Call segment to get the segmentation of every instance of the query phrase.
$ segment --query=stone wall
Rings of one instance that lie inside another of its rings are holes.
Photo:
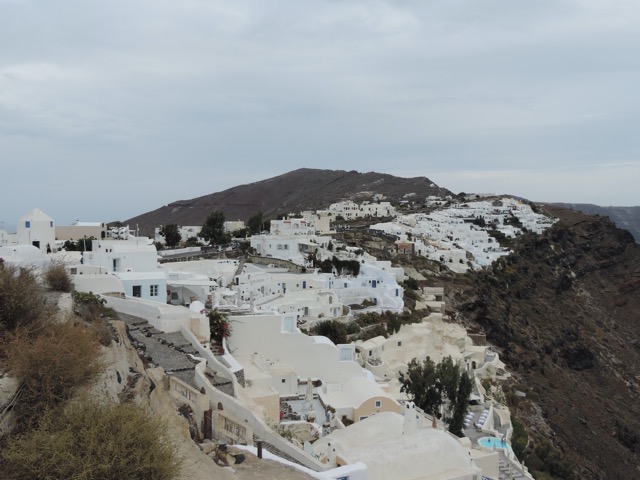
[[[305,267],[301,266],[289,261],[281,259],[270,257],[251,256],[247,258],[247,263],[253,263],[263,265],[273,265],[280,268],[286,268],[293,272],[298,273],[302,273],[306,270]]]

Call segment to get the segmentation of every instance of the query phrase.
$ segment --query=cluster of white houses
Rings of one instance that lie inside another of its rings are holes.
[[[428,214],[411,214],[399,216],[392,222],[374,224],[369,227],[371,231],[396,237],[398,248],[442,263],[455,272],[464,272],[470,269],[478,269],[491,264],[500,257],[510,254],[490,232],[495,231],[507,237],[515,237],[527,231],[541,233],[554,223],[554,219],[533,211],[530,205],[512,198],[502,198],[494,201],[479,201],[455,204]]]
[[[397,377],[412,357],[440,359],[450,355],[474,380],[473,423],[488,436],[510,431],[509,412],[492,403],[479,380],[508,376],[498,357],[486,346],[475,346],[462,327],[445,322],[442,289],[424,289],[422,307],[432,311],[422,322],[403,326],[392,336],[336,345],[324,337],[304,334],[298,325],[323,319],[352,320],[352,305],[364,306],[360,311],[403,311],[403,269],[377,259],[359,249],[338,246],[328,234],[328,214],[271,222],[271,233],[252,236],[251,244],[263,259],[263,264],[224,260],[201,260],[160,264],[153,240],[128,234],[127,239],[111,238],[104,224],[93,224],[92,251],[46,253],[46,245],[55,245],[57,232],[53,220],[37,209],[21,219],[15,243],[0,244],[0,256],[9,262],[45,265],[52,257],[65,260],[77,290],[101,294],[115,310],[144,318],[161,332],[181,332],[199,352],[194,372],[197,389],[171,379],[197,412],[210,408],[216,413],[212,428],[218,437],[251,445],[255,434],[311,470],[317,478],[362,480],[369,479],[481,480],[499,478],[501,461],[517,467],[522,478],[531,478],[506,445],[502,449],[486,448],[447,433],[436,421],[418,409],[401,393]],[[439,221],[438,228],[446,230],[452,244],[464,245],[462,238],[469,216],[484,215],[488,222],[517,212],[523,225],[543,225],[538,218],[517,203],[505,203],[503,215],[479,206],[457,207],[468,214],[463,218],[447,212],[446,216],[462,223]],[[232,334],[224,341],[224,351],[214,353],[205,305],[227,312]],[[359,262],[358,276],[336,271],[324,273],[310,267],[310,255],[317,261],[334,257]],[[315,442],[284,440],[273,431],[270,424],[293,429],[303,426],[315,432]],[[400,235],[428,238],[420,218],[399,218]],[[370,216],[389,216],[392,211],[382,204],[363,210],[349,210],[351,204],[345,201],[343,206],[329,209],[346,217],[366,210]],[[224,394],[212,384],[207,369],[230,380],[235,395]],[[293,273],[286,265],[296,265],[302,273]],[[79,237],[85,233],[76,229],[68,232]],[[469,237],[472,244],[481,243],[478,237]],[[376,227],[388,234],[389,228]]]

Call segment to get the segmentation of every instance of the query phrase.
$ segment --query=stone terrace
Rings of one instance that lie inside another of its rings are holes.
[[[186,339],[180,332],[166,333],[158,330],[151,326],[146,320],[125,314],[119,313],[119,317],[127,326],[129,336],[133,345],[142,359],[148,362],[163,368],[167,374],[171,374],[195,388],[194,371],[195,363],[187,354],[198,356],[198,352]],[[216,374],[208,368],[205,373],[213,385],[225,393],[233,396],[233,387],[231,382],[226,378]]]

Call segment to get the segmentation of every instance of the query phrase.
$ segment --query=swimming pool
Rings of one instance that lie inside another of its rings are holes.
[[[503,444],[501,438],[491,437],[482,437],[478,439],[478,444],[484,447],[491,449],[506,449],[512,451],[507,441]]]

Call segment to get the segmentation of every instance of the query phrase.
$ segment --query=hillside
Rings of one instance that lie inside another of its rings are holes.
[[[155,226],[172,223],[180,225],[201,225],[211,211],[222,211],[228,220],[246,220],[260,210],[268,217],[274,217],[279,213],[290,213],[313,209],[326,208],[329,204],[345,199],[351,199],[361,201],[371,199],[375,193],[384,195],[388,201],[398,201],[404,194],[415,193],[417,198],[424,198],[430,195],[446,196],[452,193],[446,189],[438,186],[425,177],[403,178],[374,172],[362,173],[354,171],[325,170],[304,168],[261,181],[231,188],[224,191],[188,200],[180,200],[157,209],[126,220],[129,225],[137,224],[143,234],[151,234]]]
[[[628,230],[634,237],[636,242],[640,244],[640,206],[625,207],[617,206],[600,206],[592,204],[555,203],[554,205],[573,209],[589,215],[602,215],[608,217],[615,223],[617,227]]]
[[[578,467],[579,479],[631,479],[640,477],[640,406],[637,401],[640,396],[640,248],[628,232],[617,228],[605,217],[588,216],[578,212],[548,206],[549,213],[561,221],[542,236],[525,236],[512,255],[497,262],[488,270],[469,275],[433,278],[433,284],[446,286],[449,304],[460,322],[483,329],[489,341],[498,347],[509,370],[514,373],[517,389],[528,393],[528,400],[517,402],[517,416],[529,427],[537,453],[526,460],[532,468],[545,449],[545,439],[551,440]],[[566,479],[565,462],[558,459],[556,477]]]

